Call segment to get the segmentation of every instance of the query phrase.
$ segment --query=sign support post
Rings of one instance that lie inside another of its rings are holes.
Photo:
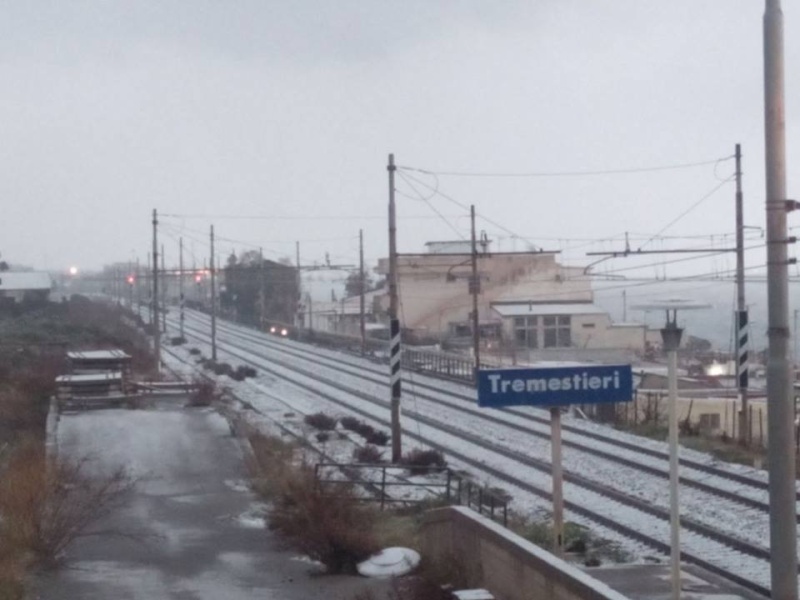
[[[553,518],[554,554],[563,559],[564,553],[563,480],[561,452],[562,447],[561,440],[561,412],[559,407],[550,407],[551,423],[551,466],[552,488]]]
[[[549,408],[551,425],[551,468],[553,531],[553,553],[562,559],[564,555],[564,512],[561,425],[561,407],[573,404],[605,404],[631,401],[633,393],[632,370],[630,365],[584,365],[580,366],[515,369],[476,369],[479,408],[502,408],[510,406],[536,406]]]

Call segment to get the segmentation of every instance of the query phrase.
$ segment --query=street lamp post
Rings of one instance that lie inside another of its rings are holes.
[[[661,330],[663,346],[668,358],[668,431],[669,465],[670,517],[670,562],[671,600],[680,600],[681,585],[680,572],[680,517],[679,494],[679,457],[677,399],[677,352],[680,345],[683,329],[677,326],[677,310],[709,308],[708,304],[702,304],[680,299],[671,299],[633,307],[642,310],[666,310],[666,324]]]

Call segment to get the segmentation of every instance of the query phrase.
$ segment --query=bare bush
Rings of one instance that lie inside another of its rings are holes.
[[[293,470],[290,477],[285,477],[270,514],[270,528],[287,538],[296,548],[324,565],[329,573],[355,573],[357,564],[378,551],[379,545],[374,532],[374,526],[377,516],[374,510],[361,504],[348,486],[339,482],[334,485],[327,485],[316,480],[312,467],[304,465]]]
[[[4,516],[0,525],[0,544],[4,550],[12,551],[23,561],[47,566],[55,564],[70,544],[79,537],[111,532],[92,529],[98,522],[121,506],[135,483],[122,468],[107,475],[93,477],[89,474],[88,459],[73,461],[47,458],[41,445],[34,442],[27,442],[20,445],[10,458],[4,476],[0,482],[0,513]]]
[[[336,428],[338,419],[321,412],[310,414],[305,416],[304,421],[307,424],[322,431],[331,431]]]
[[[353,450],[352,456],[357,462],[367,464],[375,464],[383,461],[383,452],[374,445],[369,444],[362,447],[358,447]]]
[[[446,461],[443,454],[440,451],[432,449],[424,450],[415,448],[402,457],[401,463],[405,465],[411,474],[425,474],[446,467]]]
[[[354,572],[357,564],[377,551],[379,547],[376,535],[377,514],[374,509],[363,505],[357,498],[352,487],[342,482],[326,485],[316,479],[313,467],[297,460],[296,453],[298,446],[275,437],[253,434],[249,438],[253,454],[250,466],[254,478],[253,487],[263,497],[271,501],[272,507],[269,517],[270,528],[282,535],[297,549],[325,566],[330,573]]]

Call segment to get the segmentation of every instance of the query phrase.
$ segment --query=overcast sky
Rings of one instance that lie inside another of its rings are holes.
[[[209,225],[214,223],[223,254],[263,246],[267,258],[294,257],[295,241],[300,241],[302,262],[357,263],[357,232],[363,227],[368,261],[387,255],[387,154],[393,151],[399,166],[441,173],[572,173],[705,163],[691,168],[626,174],[538,177],[465,177],[400,169],[397,182],[399,251],[422,252],[426,241],[469,237],[468,206],[474,203],[495,250],[559,249],[566,264],[588,265],[587,251],[623,249],[626,231],[634,248],[731,246],[734,227],[733,151],[735,142],[743,144],[747,225],[764,227],[762,2],[757,0],[595,1],[350,0],[65,2],[28,0],[0,2],[0,105],[3,215],[0,221],[0,253],[9,262],[53,269],[95,268],[109,262],[145,259],[151,243],[151,209],[163,213],[161,233],[169,263],[177,260],[177,238],[184,236],[188,259],[205,260]],[[786,8],[787,133],[790,195],[795,189],[800,89],[796,77],[800,55],[796,7]],[[596,271],[647,276],[721,272],[734,266],[732,255],[659,267],[655,256],[641,272],[629,272],[630,259],[606,261]],[[763,253],[748,253],[749,265],[764,264]],[[750,230],[754,246],[760,243],[758,230]]]

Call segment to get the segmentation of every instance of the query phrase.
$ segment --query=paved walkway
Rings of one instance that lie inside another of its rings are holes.
[[[311,575],[312,565],[280,547],[280,542],[263,527],[263,509],[246,486],[241,450],[226,421],[210,409],[186,409],[174,404],[150,410],[107,410],[62,416],[58,427],[59,453],[75,456],[93,456],[95,469],[114,469],[122,464],[139,480],[128,504],[101,526],[129,533],[134,537],[104,536],[80,538],[69,550],[65,567],[37,579],[37,595],[41,600],[162,600],[240,600],[249,599],[272,600],[352,599],[358,592],[372,587],[380,599],[386,583],[361,578]]]

